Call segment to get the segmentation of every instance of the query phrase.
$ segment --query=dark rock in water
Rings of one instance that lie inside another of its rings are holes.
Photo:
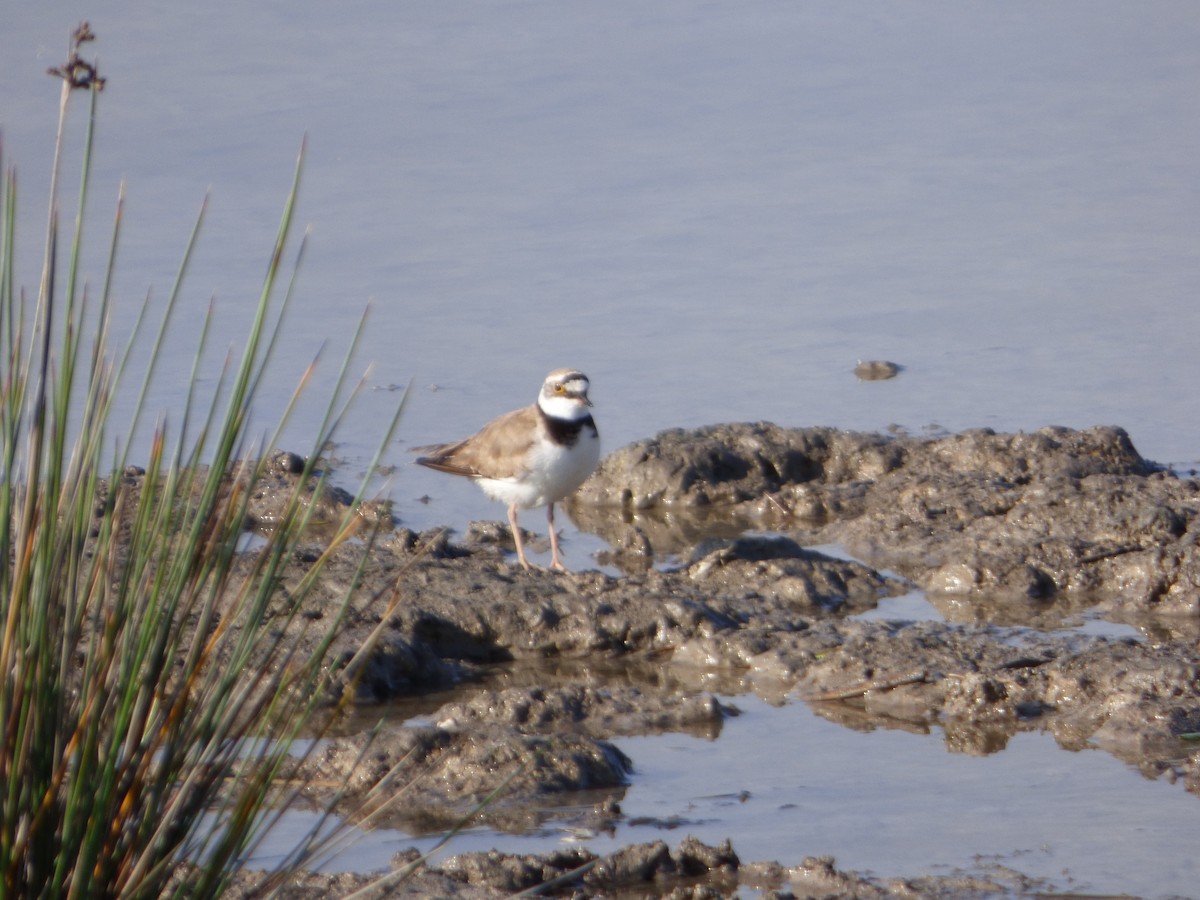
[[[675,429],[624,447],[605,458],[595,474],[582,486],[572,502],[582,505],[620,506],[638,511],[660,505],[693,507],[744,502],[778,490],[787,485],[829,481],[847,481],[873,477],[903,464],[903,445],[887,436],[849,433],[830,428],[788,429],[766,422],[749,424],[717,425],[693,430]]]
[[[854,374],[859,380],[868,381],[887,380],[895,377],[904,368],[898,364],[890,361],[878,360],[863,361],[859,360],[854,370]]]
[[[851,433],[826,428],[786,429],[766,422],[669,431],[611,453],[573,499],[572,512],[580,523],[605,535],[611,506],[621,509],[621,528],[639,527],[655,547],[667,549],[704,529],[702,519],[789,532],[809,543],[840,543],[877,568],[890,567],[931,591],[965,595],[989,593],[1045,598],[1072,591],[1105,592],[1123,607],[1192,614],[1200,610],[1200,491],[1195,481],[1181,480],[1140,457],[1124,430],[1106,426],[1077,431],[1053,426],[1031,433],[1001,434],[985,429],[932,438]],[[670,510],[670,534],[657,522],[658,510]]]
[[[692,430],[674,429],[617,450],[606,458],[573,500],[580,505],[615,505],[637,510],[661,505],[688,506],[741,503],[787,487],[804,484],[832,485],[875,480],[898,470],[943,481],[953,473],[996,478],[1017,483],[1052,477],[1081,478],[1091,474],[1148,475],[1156,469],[1138,455],[1126,433],[1118,428],[1097,428],[1081,431],[1049,427],[1030,434],[999,435],[987,428],[936,439],[849,432],[828,428],[787,429],[768,422],[715,425]]]
[[[466,816],[477,815],[497,829],[518,832],[537,826],[548,814],[531,802],[548,803],[547,798],[569,792],[609,790],[619,799],[633,767],[629,758],[611,743],[568,731],[545,736],[525,734],[492,723],[479,723],[457,732],[438,727],[388,729],[376,733],[330,738],[294,772],[305,782],[308,796],[325,801],[338,789],[338,803],[351,807],[394,768],[407,773],[406,802],[379,813],[374,821],[377,826],[398,827],[416,833],[453,828]]]
[[[701,694],[687,700],[669,699],[635,688],[616,685],[602,689],[578,685],[550,688],[510,688],[502,691],[482,690],[466,701],[448,704],[438,710],[439,727],[454,731],[468,730],[481,722],[502,723],[521,733],[544,734],[569,731],[592,735],[637,735],[670,732],[684,732],[711,739],[717,738],[726,717],[738,714],[736,709],[723,705],[710,694]]]
[[[584,848],[571,848],[540,855],[506,854],[493,851],[457,854],[438,866],[441,873],[465,885],[484,887],[503,896],[510,896],[560,878],[589,864],[594,864],[598,857]]]
[[[269,458],[264,470],[271,475],[298,475],[303,472],[305,465],[305,459],[294,452],[282,450],[277,450]]]
[[[872,608],[879,598],[887,595],[891,590],[887,580],[876,571],[857,563],[833,559],[803,548],[793,540],[778,536],[751,535],[732,541],[706,542],[698,547],[685,572],[695,582],[722,593],[751,593],[758,597],[767,597],[798,609],[838,609],[852,602],[860,609]]]
[[[485,886],[508,895],[552,882],[572,896],[647,896],[646,891],[651,890],[650,896],[721,897],[737,887],[736,873],[740,863],[728,840],[715,848],[689,837],[674,851],[663,841],[629,845],[602,857],[580,848],[536,855],[501,854],[496,852],[459,854],[436,867],[437,872],[472,886]]]

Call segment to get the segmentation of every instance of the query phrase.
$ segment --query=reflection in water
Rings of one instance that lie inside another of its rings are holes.
[[[991,624],[1001,626],[1021,626],[1043,631],[1049,631],[1076,628],[1083,624],[1086,614],[1100,602],[1100,598],[1080,592],[1061,592],[1050,599],[1032,598],[1016,592],[1004,593],[973,592],[968,595],[930,592],[927,596],[929,601],[943,616],[946,621],[958,624]]]
[[[648,550],[659,564],[670,565],[682,554],[688,554],[698,545],[711,539],[735,539],[753,527],[751,523],[730,517],[728,510],[707,508],[679,508],[659,506],[643,510],[631,510],[619,507],[603,507],[569,503],[567,508],[570,519],[577,528],[599,536],[615,549],[632,548]]]
[[[855,618],[924,621],[945,621],[957,624],[986,624],[1050,632],[1068,630],[1084,634],[1112,637],[1144,637],[1150,640],[1200,640],[1200,621],[1190,618],[1153,616],[1124,610],[1110,595],[1081,591],[1058,592],[1051,598],[1032,598],[1020,592],[974,592],[967,594],[913,592],[880,600],[876,609],[859,615]],[[603,554],[603,560],[634,575],[654,563],[668,569],[684,566],[697,557],[699,548],[714,546],[714,542],[735,540],[749,533],[762,533],[767,524],[731,515],[728,509],[709,507],[658,507],[637,511],[614,507],[575,505],[569,507],[570,518],[579,529],[601,536],[614,550]],[[783,516],[774,521],[775,533],[793,538],[826,555],[873,565],[871,558],[856,558],[837,545],[814,544],[811,532],[788,530]],[[630,547],[639,548],[634,554],[623,552]]]
[[[734,847],[743,861],[774,859],[793,866],[809,855],[833,854],[841,867],[892,875],[915,875],[948,866],[973,869],[980,854],[1077,892],[1187,895],[1200,875],[1200,864],[1192,853],[1195,798],[1163,780],[1148,783],[1139,773],[1101,751],[1067,753],[1048,734],[1005,726],[971,728],[872,717],[850,704],[766,704],[746,694],[723,698],[741,710],[715,741],[678,734],[617,739],[616,743],[635,761],[635,774],[618,799],[625,817],[611,832],[577,826],[578,814],[598,801],[596,797],[567,797],[542,809],[541,828],[521,835],[476,829],[461,833],[441,854],[495,849],[512,853],[546,852],[569,841],[601,854],[632,842],[661,838],[673,843],[686,832],[712,844],[734,835]],[[387,828],[366,833],[328,868],[370,870],[385,867],[392,854],[413,845],[427,850],[437,838],[414,838]],[[258,852],[264,861],[288,845],[290,832],[284,830]],[[307,823],[306,813],[295,813],[284,824],[295,831]]]

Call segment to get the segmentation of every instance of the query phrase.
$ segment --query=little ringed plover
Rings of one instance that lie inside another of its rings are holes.
[[[599,440],[588,397],[589,380],[583,373],[567,367],[549,373],[534,404],[505,414],[489,422],[478,433],[455,443],[418,448],[426,453],[415,461],[432,469],[473,479],[490,498],[508,504],[508,517],[520,563],[526,569],[530,569],[517,519],[517,511],[546,505],[552,554],[551,569],[566,571],[560,556],[554,521],[554,504],[576,490],[593,471],[599,462]]]

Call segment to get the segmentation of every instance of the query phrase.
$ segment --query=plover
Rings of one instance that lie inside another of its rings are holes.
[[[599,440],[588,397],[589,380],[582,372],[564,367],[548,374],[535,403],[492,420],[475,434],[459,442],[420,448],[427,453],[415,462],[436,470],[474,479],[489,497],[508,504],[508,516],[519,560],[524,568],[529,569],[518,521],[518,510],[546,506],[552,552],[551,569],[566,571],[560,557],[554,519],[554,504],[576,490],[597,466],[599,459]]]

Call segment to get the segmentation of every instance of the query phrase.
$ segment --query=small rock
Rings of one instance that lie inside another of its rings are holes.
[[[867,381],[884,380],[893,378],[903,369],[900,365],[890,361],[877,360],[863,361],[859,360],[853,372],[860,381]]]

